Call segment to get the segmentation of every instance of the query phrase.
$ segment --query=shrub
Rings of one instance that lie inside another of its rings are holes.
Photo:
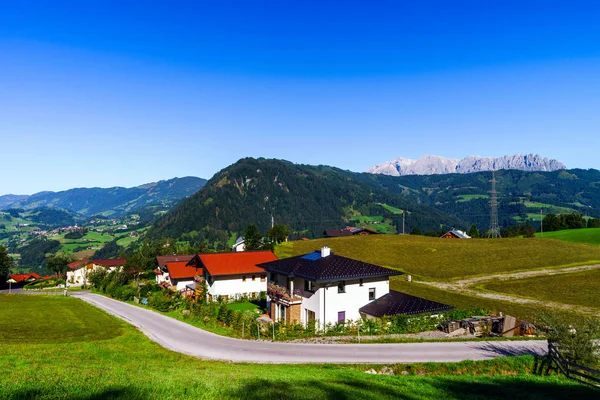
[[[173,293],[167,290],[162,290],[159,292],[154,292],[148,299],[148,306],[152,307],[159,311],[164,312],[168,311],[175,307],[176,301],[175,301]]]

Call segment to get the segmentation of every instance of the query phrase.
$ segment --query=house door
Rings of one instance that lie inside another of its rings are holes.
[[[345,321],[345,311],[342,311],[338,312],[338,323],[344,323]]]
[[[306,309],[305,319],[305,323],[308,324],[314,323],[315,319],[315,312],[310,310]]]

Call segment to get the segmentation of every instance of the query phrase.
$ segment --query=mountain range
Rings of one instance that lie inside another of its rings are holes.
[[[120,187],[104,188],[77,188],[56,192],[47,191],[34,194],[29,196],[11,195],[0,196],[0,210],[15,208],[27,210],[42,208],[54,208],[66,210],[88,217],[93,215],[114,216],[119,216],[138,209],[154,206],[169,208],[182,199],[193,194],[205,185],[206,179],[194,177],[184,177],[160,181],[129,188]]]
[[[523,155],[517,154],[512,156],[492,157],[487,157],[471,156],[461,159],[454,159],[431,155],[426,155],[421,157],[416,160],[404,158],[400,158],[371,167],[366,172],[375,174],[379,174],[395,176],[414,175],[427,175],[457,173],[470,173],[496,170],[549,171],[553,171],[566,169],[565,165],[559,161],[540,156],[539,154],[529,154]]]

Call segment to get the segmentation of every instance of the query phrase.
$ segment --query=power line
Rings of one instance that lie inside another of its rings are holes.
[[[498,201],[497,197],[496,184],[495,173],[496,172],[492,171],[491,188],[489,205],[490,203],[490,228],[488,232],[488,238],[500,238],[500,230],[498,220]]]

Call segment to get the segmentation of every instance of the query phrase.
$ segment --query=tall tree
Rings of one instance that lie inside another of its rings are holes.
[[[265,236],[269,244],[269,247],[273,248],[277,244],[285,241],[288,236],[290,232],[289,228],[285,225],[281,224],[275,224],[267,233]]]
[[[467,233],[470,237],[474,238],[478,238],[480,237],[480,233],[477,228],[475,224],[472,224],[470,228]]]
[[[4,246],[0,245],[0,278],[3,278],[2,279],[8,275],[11,267],[13,266],[13,261],[11,257],[9,255],[7,250]]]
[[[46,268],[54,272],[57,277],[63,276],[67,271],[68,265],[71,261],[70,257],[60,254],[49,256],[46,260]]]
[[[262,236],[259,230],[255,224],[249,224],[243,234],[245,245],[245,250],[259,250],[262,246]]]

